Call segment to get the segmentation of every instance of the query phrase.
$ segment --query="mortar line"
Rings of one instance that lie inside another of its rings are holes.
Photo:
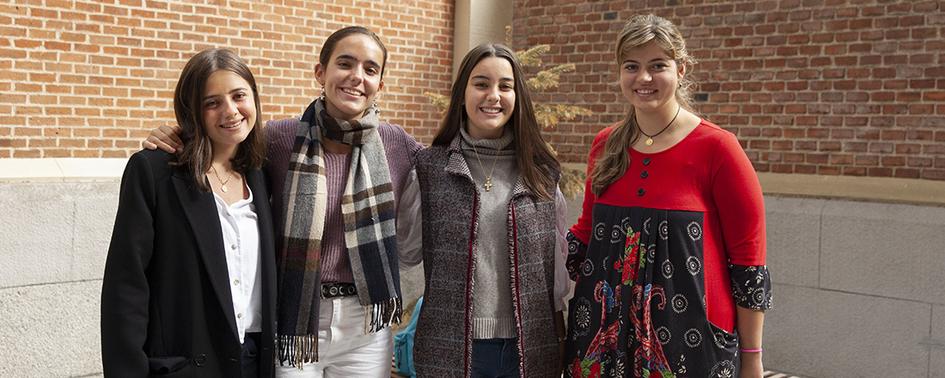
[[[14,289],[44,286],[63,284],[72,283],[80,283],[98,281],[102,281],[102,278],[95,279],[91,279],[73,280],[52,282],[42,283],[38,283],[21,285],[4,287],[0,287],[0,290]]]
[[[918,304],[933,305],[941,305],[943,304],[932,302],[928,302],[905,298],[896,297],[858,292],[840,289],[833,289],[799,285],[787,283],[775,283],[778,285],[788,286],[798,288],[803,288],[829,292],[863,296],[872,298],[887,299],[902,301]]]

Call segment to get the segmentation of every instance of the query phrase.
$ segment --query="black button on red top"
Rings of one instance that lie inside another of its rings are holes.
[[[648,172],[646,171],[642,171],[640,175],[640,177],[644,179],[648,177]]]
[[[642,197],[645,193],[645,190],[643,188],[639,188],[637,194]]]
[[[644,166],[648,166],[650,164],[651,160],[650,158],[644,158],[642,161],[642,162]]]

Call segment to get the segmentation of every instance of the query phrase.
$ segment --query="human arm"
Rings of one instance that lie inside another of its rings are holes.
[[[580,268],[586,258],[586,254],[591,235],[593,208],[598,198],[592,190],[592,174],[597,158],[602,154],[612,126],[599,132],[593,142],[588,157],[585,186],[581,213],[576,222],[569,230],[566,237],[568,244],[568,252],[566,262],[567,270],[571,279],[576,282],[580,274]]]
[[[762,344],[764,316],[764,312],[760,310],[749,309],[740,306],[736,306],[736,312],[737,320],[736,325],[739,337],[740,359],[740,368],[739,377],[750,378],[761,378],[764,371],[762,360]]]
[[[399,260],[401,269],[415,266],[422,262],[422,225],[421,200],[416,170],[411,170],[405,179],[404,188],[399,200],[397,219],[397,233]]]
[[[771,305],[771,281],[765,261],[766,257],[765,242],[765,216],[762,190],[750,162],[733,135],[726,135],[719,144],[715,156],[712,186],[713,200],[717,209],[731,277],[732,295],[736,305],[736,326],[739,339],[739,348],[743,350],[757,350],[763,348],[762,344],[764,313]],[[741,357],[740,377],[761,377],[763,370],[762,353],[752,351],[739,353]]]
[[[554,260],[554,301],[555,311],[565,311],[566,297],[570,294],[571,284],[566,266],[566,260],[568,252],[568,243],[566,239],[567,233],[567,202],[560,188],[556,188],[555,201],[555,211],[556,225],[555,230],[556,238]]]
[[[159,148],[164,151],[170,153],[174,153],[184,145],[181,139],[180,139],[181,127],[175,124],[176,125],[163,125],[151,131],[146,139],[142,143],[142,148],[150,150],[154,150]]]
[[[553,317],[554,321],[555,332],[558,342],[558,352],[561,359],[562,366],[559,367],[559,371],[564,369],[565,340],[567,335],[564,320],[565,314],[566,300],[571,290],[571,283],[566,266],[566,260],[568,253],[568,243],[566,239],[567,233],[567,202],[560,188],[556,188],[555,200],[556,236],[554,263],[555,268],[554,275],[554,300],[555,312]]]
[[[155,198],[154,181],[150,166],[145,157],[140,153],[132,156],[127,165],[122,180],[117,214],[107,257],[102,285],[101,324],[102,359],[105,377],[124,377],[148,376],[149,371],[148,357],[144,351],[149,319],[149,301],[150,289],[146,273],[152,253],[154,235],[152,210]]]

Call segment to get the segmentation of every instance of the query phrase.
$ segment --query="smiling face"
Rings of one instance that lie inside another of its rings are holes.
[[[641,46],[627,50],[620,66],[620,84],[623,95],[637,111],[655,111],[670,109],[675,110],[677,106],[676,90],[685,73],[685,66],[674,61],[658,43],[650,42]]]
[[[337,42],[327,64],[317,63],[315,69],[316,79],[324,90],[328,114],[335,118],[350,121],[360,119],[364,112],[373,102],[377,94],[383,87],[383,82],[381,77],[384,59],[383,51],[376,41],[366,35],[360,34],[352,34]]]
[[[231,149],[234,154],[237,146],[246,139],[256,123],[257,113],[252,89],[249,83],[234,72],[227,70],[217,70],[211,74],[207,80],[202,98],[201,109],[203,127],[215,151],[225,151]]]
[[[493,139],[501,137],[505,125],[513,114],[516,97],[512,64],[505,59],[496,57],[488,57],[483,59],[472,69],[465,89],[464,106],[468,118],[467,131],[472,137],[479,139]]]

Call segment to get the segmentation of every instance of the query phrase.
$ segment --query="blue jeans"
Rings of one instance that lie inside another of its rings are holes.
[[[258,349],[261,338],[261,333],[257,332],[253,333],[247,332],[244,338],[244,342],[242,345],[241,355],[242,377],[247,378],[255,378],[260,376],[258,360]]]
[[[516,338],[510,339],[477,339],[473,340],[472,363],[472,377],[477,378],[519,378],[519,355]]]

